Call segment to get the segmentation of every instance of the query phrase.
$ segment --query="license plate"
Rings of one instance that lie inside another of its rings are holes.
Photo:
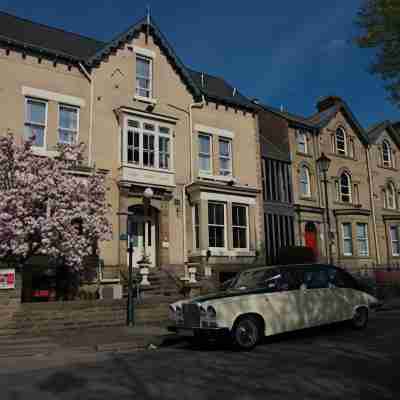
[[[191,329],[186,329],[178,328],[178,332],[176,332],[180,335],[189,337],[193,337],[194,335],[194,331]]]

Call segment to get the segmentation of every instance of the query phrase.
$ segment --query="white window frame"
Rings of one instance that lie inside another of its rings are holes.
[[[352,224],[347,222],[341,224],[342,232],[342,251],[344,256],[353,256],[354,248],[353,244],[352,231]],[[351,245],[351,251],[350,253],[346,253],[345,250],[345,243],[346,241],[350,241]],[[350,236],[345,236],[345,226],[350,226]]]
[[[124,165],[137,167],[143,169],[156,170],[162,172],[174,172],[174,136],[172,127],[168,123],[164,123],[152,120],[135,117],[125,117],[124,127],[122,160]],[[143,134],[149,134],[154,136],[154,166],[152,167],[143,164]],[[137,132],[139,133],[139,163],[128,162],[128,131]],[[169,169],[159,167],[159,137],[164,137],[169,139]],[[149,124],[154,125],[155,129],[154,131],[144,129],[144,124]],[[139,123],[139,127],[130,127],[128,124],[129,121],[134,121]],[[159,131],[163,127],[169,129],[169,134]]]
[[[306,165],[302,165],[304,166],[301,166],[299,179],[300,187],[300,193],[302,197],[311,197],[311,181],[309,168]],[[301,189],[302,187],[302,183],[306,183],[302,181],[302,172],[303,170],[306,171],[307,187],[307,193],[303,193]]]
[[[32,146],[33,148],[40,149],[46,149],[47,145],[47,137],[48,115],[48,102],[44,100],[35,98],[33,97],[25,97],[25,116],[24,127],[27,126],[37,126],[44,127],[43,140],[43,146],[38,146],[34,144]],[[43,125],[37,123],[32,121],[28,121],[27,116],[28,118],[28,105],[29,101],[33,101],[39,103],[41,103],[45,105],[45,124]],[[30,138],[25,138],[28,139]]]
[[[307,134],[305,130],[300,129],[297,133],[297,148],[298,152],[304,154],[308,154],[308,149]],[[301,144],[304,144],[304,151],[301,150],[300,147]],[[300,138],[303,138],[303,141],[300,140]]]
[[[392,223],[389,227],[389,231],[391,246],[391,254],[396,257],[400,256],[400,244],[399,246],[400,239],[399,235],[400,235],[399,225],[393,224]],[[396,232],[396,239],[394,240],[392,233],[393,232],[392,230],[393,228]],[[396,244],[397,251],[395,251],[395,249],[393,245],[395,242]]]
[[[369,224],[365,223],[358,222],[356,225],[357,246],[358,256],[363,257],[369,257],[369,238],[368,225]],[[360,237],[358,234],[358,228],[359,226],[363,226],[365,229],[365,237]],[[366,243],[366,250],[367,248],[366,254],[362,254],[360,250],[361,243]]]
[[[236,203],[232,203],[231,205],[232,221],[232,246],[234,250],[244,251],[249,250],[249,232],[250,234],[249,225],[249,208],[247,205],[243,204]],[[238,225],[233,225],[233,207],[241,207],[245,208],[246,214],[246,226]],[[245,228],[246,230],[246,247],[235,247],[234,244],[234,235],[233,237],[234,228],[238,228],[241,229]]]
[[[335,146],[337,154],[342,155],[346,155],[348,154],[347,143],[347,134],[345,130],[343,128],[339,127],[336,129],[335,136]],[[343,134],[344,150],[340,150],[338,146],[338,142],[337,137],[338,131],[341,131]]]
[[[384,167],[386,167],[390,168],[392,165],[392,151],[390,143],[386,140],[383,140],[382,145],[382,162]],[[388,158],[389,159],[385,160],[385,148],[387,149],[387,154]]]
[[[147,100],[152,100],[154,96],[153,95],[153,58],[146,55],[140,53],[136,53],[136,57],[135,60],[136,64],[135,85],[135,97],[141,99]],[[138,58],[149,62],[149,77],[142,76],[138,74],[137,62]],[[143,88],[138,86],[138,78],[140,79],[144,79],[149,80],[149,88]],[[142,90],[147,91],[149,95],[147,96],[143,96],[140,94],[140,90]]]
[[[223,176],[228,177],[232,176],[233,172],[233,168],[232,167],[233,163],[232,150],[232,141],[230,138],[221,136],[219,137],[218,138],[218,156],[219,160],[223,159],[224,160],[228,160],[229,162],[229,167],[231,167],[227,170],[222,170],[221,167],[221,163],[219,166],[219,175]],[[229,156],[221,155],[220,148],[220,142],[224,142],[228,143],[229,152]],[[221,172],[223,172],[229,172],[225,174]]]
[[[210,246],[210,242],[209,231],[210,226],[220,227],[223,225],[214,224],[210,224],[210,221],[208,221],[207,229],[208,245],[208,249],[209,249],[216,252],[224,250],[227,250],[227,204],[222,202],[214,201],[209,201],[207,204],[207,215],[209,211],[208,209],[210,204],[214,204],[221,205],[224,207],[224,226],[223,224],[224,232],[224,246],[222,247],[214,247]]]
[[[199,251],[201,247],[200,242],[200,234],[201,236],[200,227],[200,205],[199,203],[195,203],[192,208],[193,231],[193,249],[197,251],[198,249]],[[198,225],[196,222],[196,207],[198,214],[199,218]],[[196,242],[197,232],[196,228],[198,228],[198,247]]]
[[[77,144],[78,142],[80,127],[80,108],[75,106],[72,106],[67,104],[59,103],[58,106],[58,143],[65,144]],[[76,130],[71,129],[67,128],[63,128],[60,126],[61,116],[61,108],[63,108],[77,111],[77,123]],[[62,142],[60,139],[60,130],[67,131],[72,132],[70,133],[75,133],[75,141],[74,143],[70,143]]]
[[[352,202],[352,196],[353,192],[352,187],[352,181],[350,173],[344,172],[339,176],[339,196],[340,202],[348,204],[351,204]],[[344,174],[347,178],[348,185],[349,189],[349,193],[347,194],[343,194],[342,191],[342,177]],[[349,201],[345,201],[343,200],[343,196],[349,196]]]
[[[206,132],[198,132],[198,163],[199,175],[213,175],[213,136],[210,134]],[[209,139],[209,153],[201,153],[200,148],[200,138],[201,136],[208,137]],[[210,168],[209,170],[205,170],[201,169],[200,164],[200,156],[203,155],[208,155],[210,160]]]

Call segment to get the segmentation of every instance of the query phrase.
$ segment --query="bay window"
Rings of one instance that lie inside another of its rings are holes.
[[[369,255],[369,251],[368,230],[368,225],[365,223],[357,223],[356,227],[357,229],[358,254],[360,256],[367,256]]]
[[[25,128],[25,135],[26,139],[34,138],[33,142],[33,146],[41,147],[45,147],[45,138],[47,119],[47,102],[30,98],[26,98],[26,103]]]
[[[390,238],[391,242],[392,254],[394,256],[400,256],[400,244],[399,229],[399,225],[391,225],[390,228]]]
[[[168,170],[172,170],[172,146],[172,137],[170,128],[159,124],[147,122],[139,120],[128,119],[125,138],[125,147],[123,157],[123,161],[129,164],[133,164],[139,167]]]
[[[216,203],[208,202],[208,230],[209,248],[225,248],[225,234],[226,230],[225,223],[225,204],[221,203]]]
[[[343,255],[346,256],[352,256],[353,254],[352,232],[352,228],[351,223],[343,223],[342,226],[342,235],[343,251]]]
[[[233,243],[233,248],[238,249],[248,249],[248,207],[246,206],[232,204],[232,221]]]
[[[79,112],[79,108],[65,105],[59,105],[59,126],[58,130],[59,134],[59,143],[66,144],[73,144],[77,143],[78,130]]]

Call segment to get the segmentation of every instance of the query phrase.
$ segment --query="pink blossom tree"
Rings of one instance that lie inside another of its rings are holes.
[[[0,259],[13,261],[22,268],[33,255],[45,255],[54,260],[62,259],[71,270],[79,271],[85,257],[92,254],[95,243],[111,239],[111,227],[108,216],[110,207],[106,199],[107,188],[105,175],[96,170],[88,170],[84,176],[77,173],[83,159],[84,145],[58,145],[57,157],[38,156],[32,149],[32,140],[17,142],[11,133],[0,137]]]

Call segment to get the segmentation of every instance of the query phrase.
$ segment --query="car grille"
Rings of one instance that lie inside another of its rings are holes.
[[[184,326],[187,327],[199,327],[200,325],[200,310],[197,304],[183,304],[183,308]]]

